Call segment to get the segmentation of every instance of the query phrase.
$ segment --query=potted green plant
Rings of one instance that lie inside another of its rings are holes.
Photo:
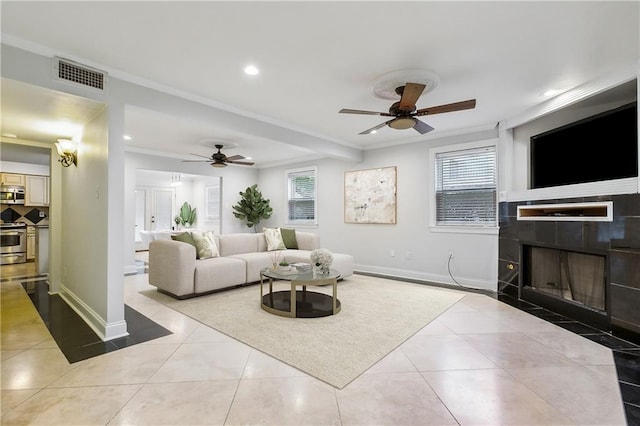
[[[264,219],[270,218],[273,211],[270,205],[270,199],[264,199],[261,192],[257,188],[257,183],[245,189],[247,190],[239,192],[241,198],[237,204],[233,206],[233,213],[236,218],[246,221],[247,226],[254,229],[254,232],[257,232],[257,225]]]
[[[192,208],[190,204],[186,202],[184,202],[180,209],[180,213],[179,218],[180,216],[181,223],[188,227],[192,226],[196,220],[196,208]]]

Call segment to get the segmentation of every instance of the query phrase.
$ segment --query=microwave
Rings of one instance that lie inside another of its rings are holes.
[[[20,186],[0,186],[0,204],[4,204],[25,205],[25,188]]]

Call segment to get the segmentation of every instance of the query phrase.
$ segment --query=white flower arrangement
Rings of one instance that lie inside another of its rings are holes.
[[[310,259],[313,265],[319,267],[323,273],[328,273],[330,269],[330,266],[333,260],[333,256],[331,252],[327,249],[322,248],[313,250],[310,254]]]

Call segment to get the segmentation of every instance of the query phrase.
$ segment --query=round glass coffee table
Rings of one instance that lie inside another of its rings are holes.
[[[276,315],[295,318],[311,318],[328,316],[337,314],[341,308],[340,302],[337,298],[337,281],[340,277],[340,273],[332,268],[328,274],[314,274],[312,270],[277,271],[270,268],[263,268],[260,272],[261,276],[260,285],[261,307],[266,311]],[[274,280],[283,280],[290,281],[290,290],[274,291],[273,286]],[[323,286],[332,285],[332,295],[325,294],[320,292],[307,290],[307,286]],[[264,278],[268,278],[268,293],[263,290]]]

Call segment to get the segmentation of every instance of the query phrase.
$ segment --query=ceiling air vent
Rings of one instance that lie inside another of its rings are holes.
[[[105,90],[106,78],[106,73],[62,58],[55,58],[54,63],[54,71],[56,79],[66,81],[100,90]]]

